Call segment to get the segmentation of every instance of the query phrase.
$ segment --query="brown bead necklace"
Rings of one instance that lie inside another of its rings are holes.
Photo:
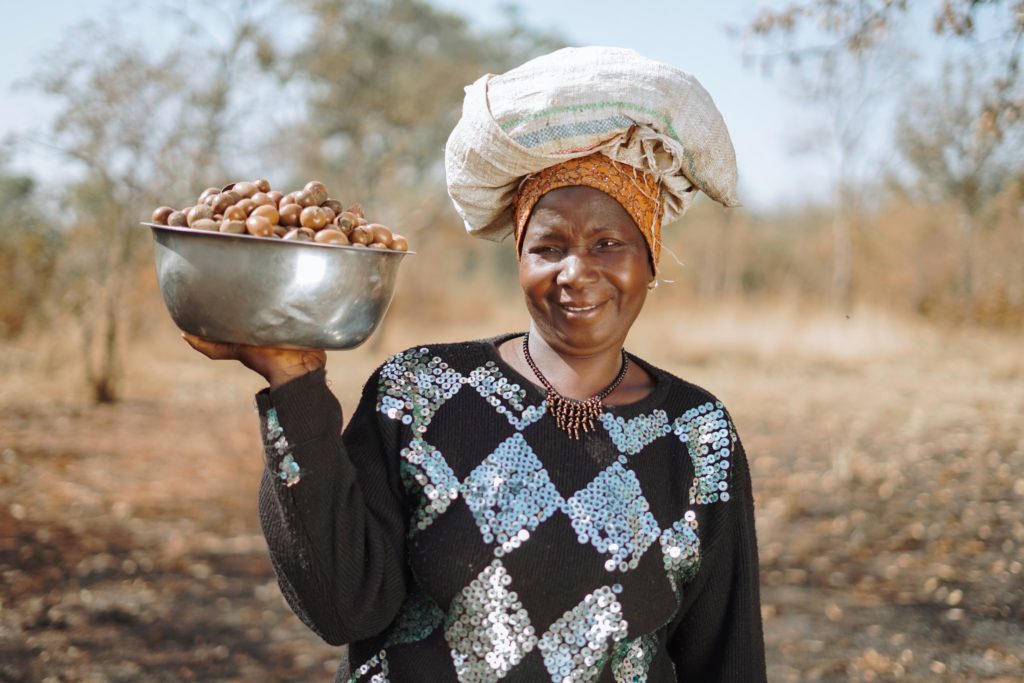
[[[554,417],[557,427],[566,433],[571,439],[578,440],[580,432],[589,432],[595,429],[595,420],[600,416],[603,406],[602,401],[618,387],[626,376],[630,359],[623,348],[622,353],[622,363],[620,371],[612,383],[598,393],[583,401],[567,398],[558,393],[538,368],[531,355],[528,346],[529,333],[524,336],[522,348],[525,360],[546,390],[545,400],[548,408]]]

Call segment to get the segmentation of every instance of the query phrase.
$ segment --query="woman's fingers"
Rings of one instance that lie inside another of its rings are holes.
[[[237,345],[228,343],[210,341],[188,333],[182,333],[182,338],[194,349],[211,359],[217,360],[238,359],[239,355]]]
[[[325,367],[327,354],[321,349],[299,349],[251,346],[242,344],[215,342],[184,332],[181,337],[193,348],[212,360],[236,360],[265,378],[273,388],[312,371]]]

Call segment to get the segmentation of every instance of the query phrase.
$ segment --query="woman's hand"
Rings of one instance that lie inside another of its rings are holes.
[[[295,349],[253,346],[241,344],[214,342],[184,332],[182,336],[190,346],[209,358],[216,360],[237,360],[266,379],[272,390],[292,380],[308,373],[326,367],[326,352],[319,349]]]

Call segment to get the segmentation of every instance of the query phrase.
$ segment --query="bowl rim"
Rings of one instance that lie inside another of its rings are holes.
[[[157,229],[180,233],[185,233],[198,236],[204,235],[209,236],[215,235],[219,238],[230,238],[303,247],[326,248],[338,249],[362,253],[383,254],[414,255],[418,252],[410,250],[404,251],[392,249],[371,249],[365,246],[357,247],[349,245],[323,244],[321,243],[263,237],[248,234],[228,233],[216,231],[198,230],[187,227],[171,226],[159,224],[147,221],[143,221],[139,223],[152,229]]]

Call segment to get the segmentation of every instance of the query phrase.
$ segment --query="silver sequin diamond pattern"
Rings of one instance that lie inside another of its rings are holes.
[[[622,617],[622,608],[611,588],[606,586],[588,594],[582,602],[572,609],[564,613],[541,637],[538,646],[543,655],[544,663],[554,683],[579,683],[598,680],[611,643],[623,640],[627,633],[627,623]]]
[[[647,683],[650,666],[657,650],[657,638],[655,634],[647,634],[634,640],[619,643],[615,648],[612,654],[612,672],[616,683]]]
[[[601,553],[608,556],[605,565],[605,570],[625,572],[636,567],[645,550],[659,537],[660,529],[642,492],[635,473],[625,468],[621,462],[617,461],[602,472],[589,484],[566,501],[562,509],[569,517],[580,543],[589,543]]]
[[[538,640],[528,615],[514,590],[510,590],[511,578],[500,561],[495,559],[453,600],[449,612],[445,634],[458,679],[463,683],[482,683],[503,679],[537,644]]]
[[[467,380],[438,356],[431,357],[429,349],[422,348],[399,353],[393,356],[382,366],[378,394],[377,410],[392,419],[398,420],[411,427],[414,433],[423,434],[440,407],[458,393]]]
[[[498,543],[501,547],[496,550],[498,557],[512,550],[529,538],[529,534],[560,508],[563,500],[537,456],[521,434],[516,433],[504,441],[467,476],[461,487],[463,497],[472,514],[485,543]]]
[[[642,414],[628,420],[620,416],[616,417],[606,412],[600,416],[600,422],[621,454],[634,455],[640,452],[647,446],[658,438],[672,433],[673,427],[665,411],[658,409],[649,414]]]
[[[700,542],[696,532],[697,525],[694,511],[687,511],[685,518],[674,523],[671,528],[664,530],[659,539],[663,557],[663,563],[674,592],[678,595],[680,586],[689,581],[696,573],[699,567],[700,557]]]
[[[526,390],[504,377],[493,361],[488,361],[484,366],[476,368],[468,375],[466,382],[499,414],[504,416],[514,428],[521,431],[541,418],[546,411],[546,404],[525,406]]]
[[[730,495],[728,488],[728,471],[731,465],[732,431],[721,403],[708,403],[687,411],[673,422],[673,431],[687,447],[694,469],[694,480],[690,492],[690,504],[706,504],[729,501]]]
[[[444,512],[458,496],[459,488],[459,480],[439,450],[421,439],[413,438],[408,447],[402,449],[400,454],[403,459],[400,471],[404,487],[408,493],[419,496],[420,504],[414,512],[414,524],[410,524],[409,533],[410,537],[429,526]]]

